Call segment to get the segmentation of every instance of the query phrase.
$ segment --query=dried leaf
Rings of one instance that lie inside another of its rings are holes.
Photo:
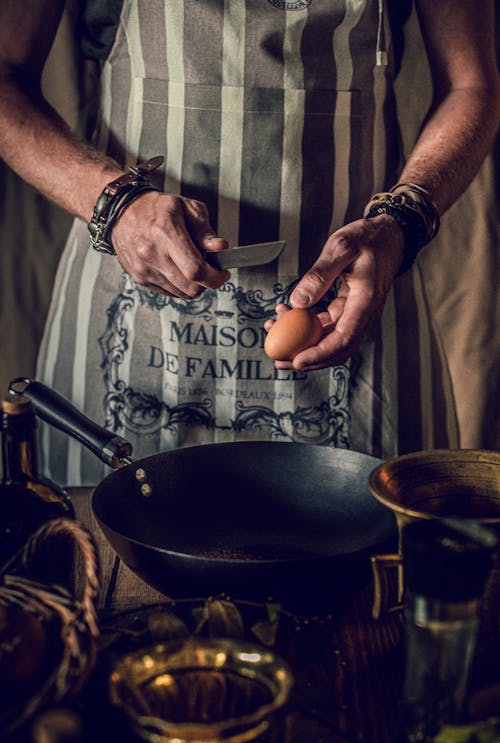
[[[208,628],[209,636],[214,637],[224,637],[243,638],[244,632],[243,620],[240,612],[234,603],[228,600],[209,600],[206,604],[208,619]]]
[[[263,645],[272,646],[275,644],[279,621],[282,610],[281,604],[274,602],[268,602],[265,606],[268,619],[257,622],[251,626],[252,632]]]
[[[500,740],[500,724],[498,718],[491,718],[486,720],[464,725],[456,726],[447,725],[443,726],[434,739],[435,743],[498,743]]]
[[[281,604],[273,602],[266,603],[266,609],[268,617],[271,622],[278,621],[280,616],[281,610],[282,609]]]
[[[189,633],[187,628],[183,621],[170,610],[162,609],[148,613],[147,620],[148,630],[152,640],[157,641],[161,641],[186,637]]]
[[[208,612],[206,604],[205,605],[198,607],[193,608],[192,615],[196,623],[195,628],[193,632],[195,634],[199,634],[204,626],[208,620]]]
[[[260,621],[254,624],[251,628],[253,633],[259,641],[261,643],[266,646],[273,646],[275,643],[279,621],[276,619],[272,621]]]

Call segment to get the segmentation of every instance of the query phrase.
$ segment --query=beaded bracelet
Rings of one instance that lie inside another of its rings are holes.
[[[415,184],[405,183],[398,183],[387,192],[378,193],[373,196],[365,208],[363,216],[369,219],[384,213],[393,217],[402,227],[404,235],[404,252],[403,261],[397,275],[401,275],[411,268],[420,249],[434,238],[438,231],[440,223],[438,211],[429,193],[422,187]]]
[[[150,172],[160,166],[165,159],[161,156],[157,156],[135,167],[130,167],[128,171],[107,185],[97,200],[88,227],[91,236],[90,244],[96,251],[113,255],[115,251],[111,241],[111,231],[115,223],[126,207],[142,194],[148,191],[157,191],[161,190],[146,179],[144,174]]]

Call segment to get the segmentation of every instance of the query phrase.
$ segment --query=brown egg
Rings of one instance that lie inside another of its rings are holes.
[[[264,346],[265,353],[273,360],[290,361],[300,352],[318,343],[323,333],[322,324],[318,317],[312,310],[304,309],[291,309],[280,316],[272,326],[266,338]]]

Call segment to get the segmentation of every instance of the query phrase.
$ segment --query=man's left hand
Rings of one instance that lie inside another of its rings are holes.
[[[290,297],[290,302],[293,308],[312,308],[330,288],[339,276],[341,281],[337,297],[330,304],[326,312],[318,313],[324,329],[324,335],[319,343],[299,353],[292,361],[276,361],[275,366],[280,369],[292,369],[311,371],[344,363],[361,341],[366,331],[381,315],[386,298],[403,258],[403,231],[393,217],[383,214],[373,218],[357,220],[342,227],[329,237],[318,259],[296,286]],[[281,304],[275,309],[279,315],[289,310],[288,306]],[[270,319],[265,326],[268,331],[274,322]]]

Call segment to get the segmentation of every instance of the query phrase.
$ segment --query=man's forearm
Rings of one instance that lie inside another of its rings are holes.
[[[450,93],[436,110],[425,125],[401,175],[400,180],[425,185],[432,195],[441,214],[457,199],[470,183],[476,174],[485,156],[491,147],[498,128],[500,113],[500,105],[498,92],[485,89],[459,89]]]
[[[120,171],[117,164],[77,137],[58,114],[49,105],[37,91],[21,85],[16,81],[5,80],[0,83],[0,157],[22,178],[67,211],[86,220],[90,218],[94,204],[104,185],[115,178]]]

